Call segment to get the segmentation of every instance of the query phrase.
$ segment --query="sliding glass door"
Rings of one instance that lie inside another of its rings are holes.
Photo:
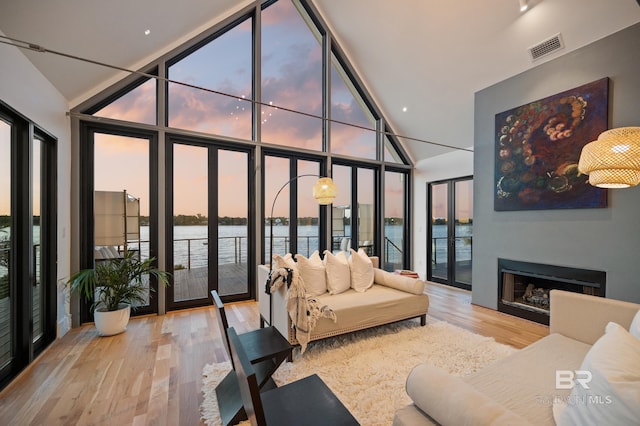
[[[206,141],[170,138],[168,182],[170,196],[167,233],[170,243],[168,247],[168,267],[173,275],[173,282],[168,291],[168,309],[175,309],[210,304],[210,290],[216,290],[224,300],[237,300],[251,297],[250,268],[253,255],[249,248],[252,212],[250,205],[251,189],[249,172],[251,168],[251,151],[234,149]]]
[[[430,244],[428,246],[428,279],[433,281],[471,290],[473,222],[473,178],[462,178],[460,179],[428,183],[428,209],[430,216],[428,223],[428,228]]]

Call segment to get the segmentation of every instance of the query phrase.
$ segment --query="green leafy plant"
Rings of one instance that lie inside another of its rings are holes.
[[[76,291],[89,301],[95,299],[92,305],[91,310],[104,306],[109,311],[114,311],[119,309],[122,303],[130,304],[132,309],[147,302],[145,298],[148,291],[154,291],[147,283],[147,277],[152,276],[156,277],[160,285],[169,285],[169,274],[153,266],[155,258],[140,260],[135,253],[130,251],[122,258],[112,259],[96,263],[95,268],[81,270],[72,275],[68,281],[71,291]]]

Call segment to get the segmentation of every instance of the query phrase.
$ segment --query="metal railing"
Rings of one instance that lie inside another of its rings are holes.
[[[448,243],[448,237],[432,237],[432,261],[433,266],[438,264],[438,260],[437,256],[438,252],[438,241],[443,240],[445,241],[444,246],[444,250],[440,251],[447,257]],[[453,248],[458,248],[458,242],[461,241],[463,246],[472,246],[472,236],[460,236],[453,239],[451,244]],[[449,260],[445,259],[445,263]],[[439,246],[442,247],[442,244]]]
[[[394,264],[394,269],[396,264],[403,265],[403,250],[397,245],[389,238],[385,236],[385,265],[389,266],[390,262]],[[394,251],[391,250],[393,247]]]

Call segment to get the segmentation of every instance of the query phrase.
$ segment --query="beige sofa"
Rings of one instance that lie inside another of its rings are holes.
[[[419,365],[410,374],[407,380],[406,390],[414,403],[397,410],[392,424],[396,426],[444,424],[459,425],[465,424],[474,425],[494,424],[517,425],[523,424],[542,425],[555,425],[553,413],[553,401],[556,396],[568,402],[574,395],[570,389],[556,389],[556,371],[580,371],[585,356],[592,346],[603,335],[608,322],[615,322],[628,330],[633,321],[636,328],[638,319],[632,320],[640,309],[638,304],[556,290],[551,290],[550,335],[506,358],[495,363],[472,375],[461,379],[427,365]],[[640,407],[640,380],[636,383],[637,407]],[[607,404],[607,395],[600,395],[604,400],[586,402]]]
[[[424,282],[420,280],[396,275],[378,269],[378,257],[371,257],[374,268],[374,284],[363,293],[350,289],[342,293],[332,295],[328,293],[314,297],[318,302],[331,308],[336,313],[336,323],[328,318],[320,318],[310,336],[310,341],[322,339],[342,334],[403,320],[420,317],[422,326],[426,324],[426,316],[429,304],[429,298],[424,292]],[[269,266],[259,265],[258,274],[259,303],[262,327],[266,323],[274,326],[292,344],[298,344],[287,309],[286,288],[282,287],[270,296],[264,293],[265,284],[269,273]]]

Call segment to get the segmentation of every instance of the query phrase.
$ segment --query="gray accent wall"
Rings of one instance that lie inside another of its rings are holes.
[[[506,110],[606,77],[610,78],[609,97],[609,127],[640,126],[640,24],[636,24],[619,32],[482,90],[475,94],[474,150],[474,230],[472,303],[497,309],[497,259],[501,258],[572,267],[602,270],[607,273],[606,297],[640,303],[640,186],[628,189],[608,190],[608,208],[501,212],[494,211],[494,137],[495,115]]]

